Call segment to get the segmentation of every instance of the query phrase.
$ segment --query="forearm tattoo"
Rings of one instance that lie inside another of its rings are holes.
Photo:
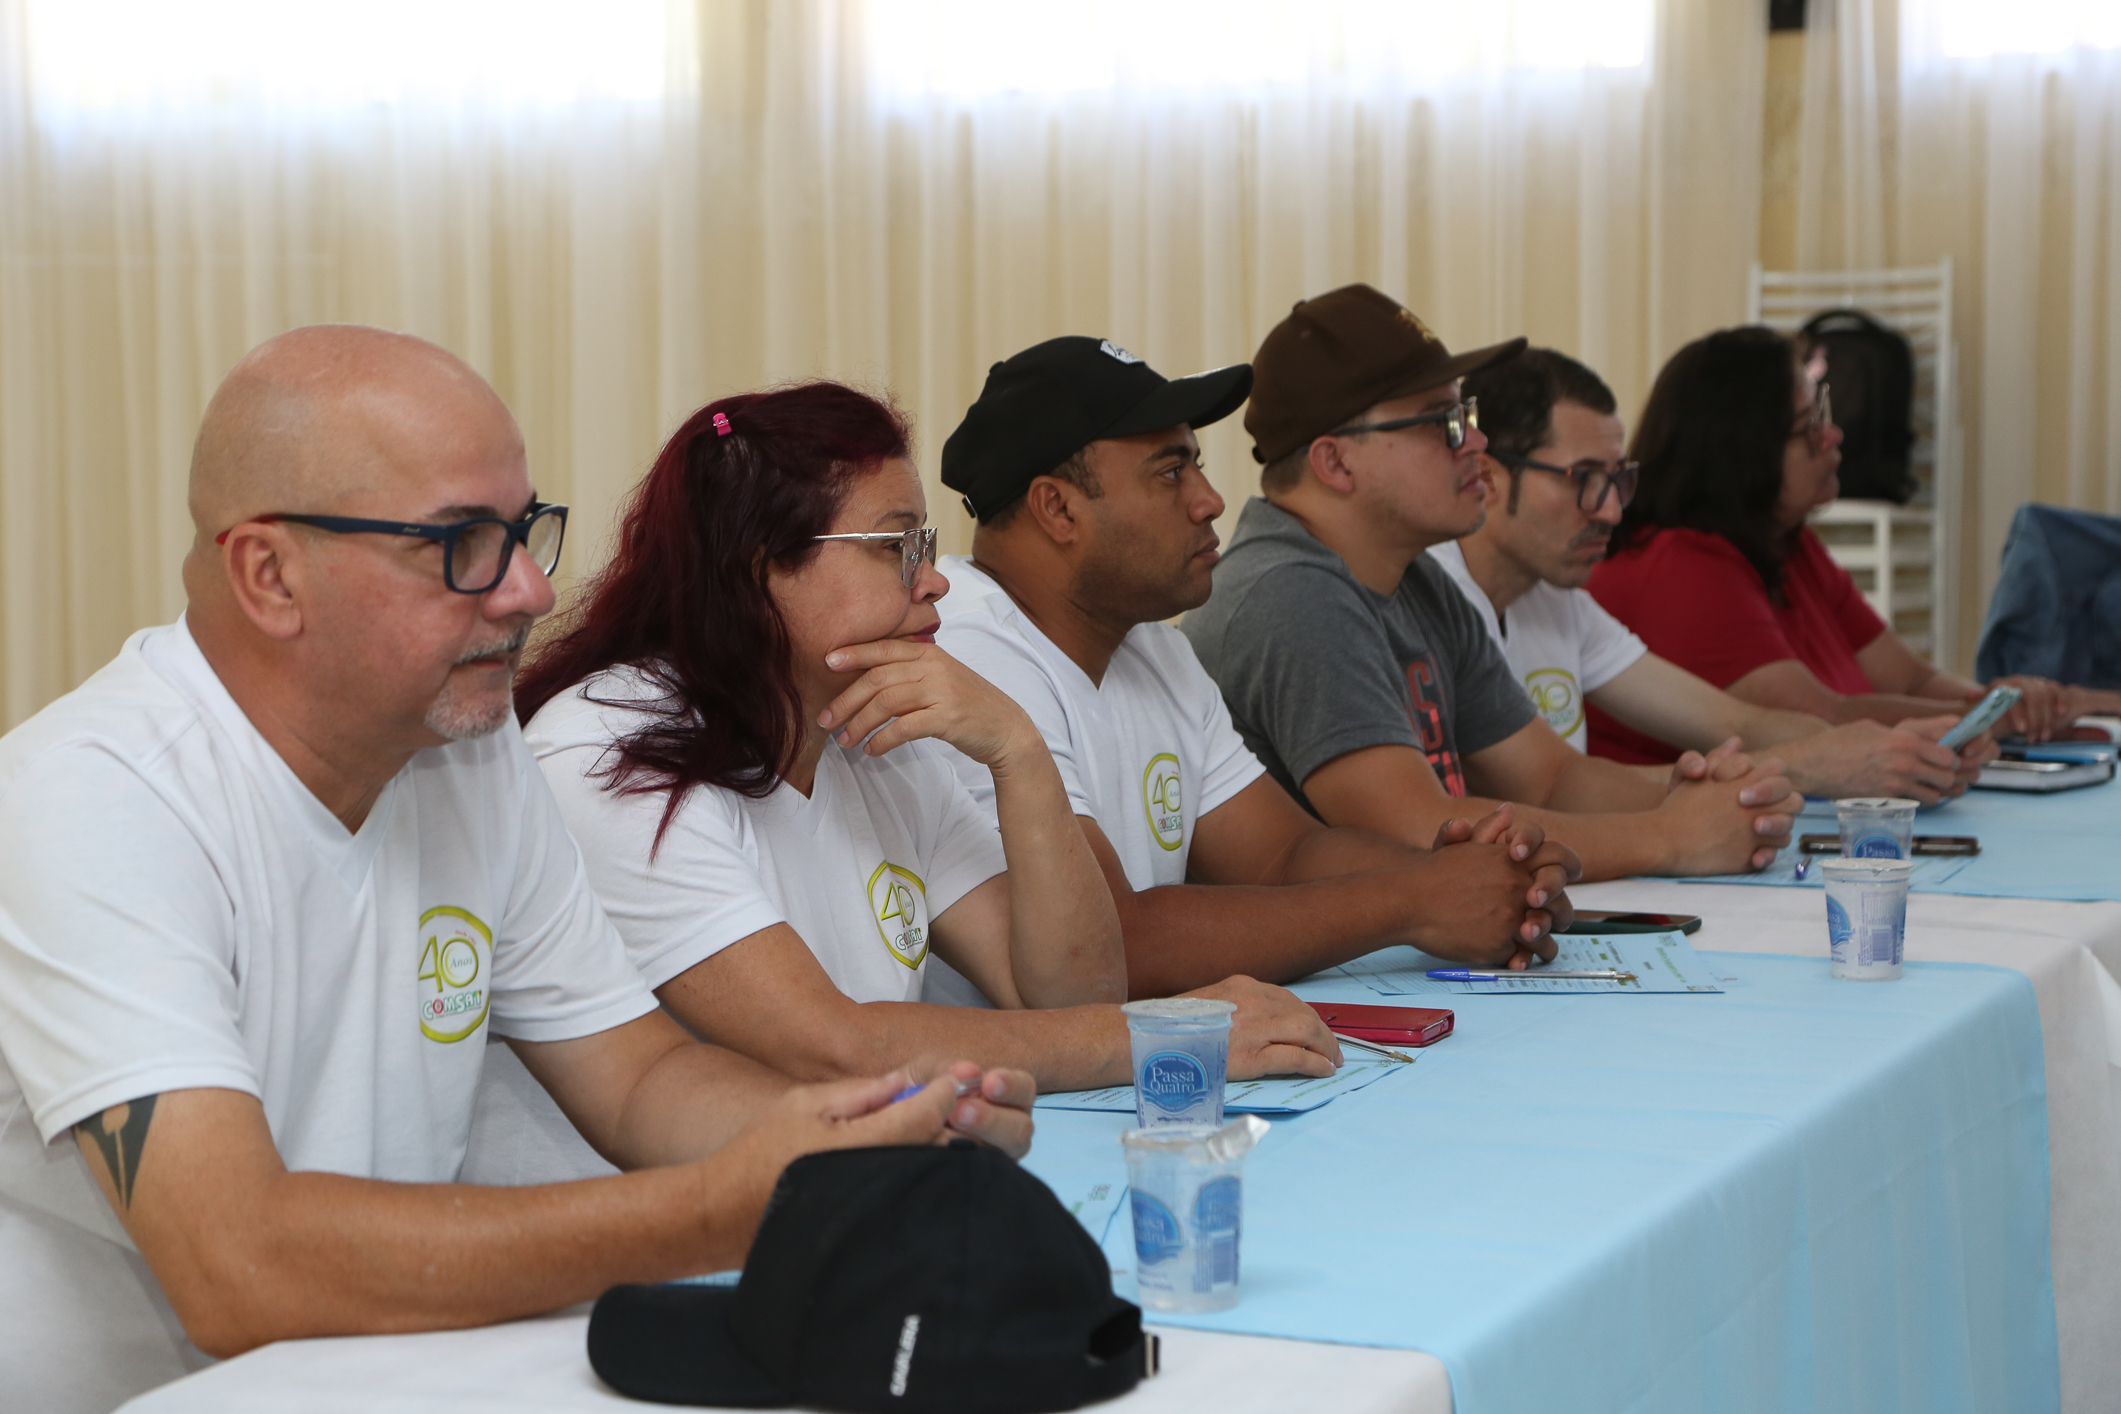
[[[76,1133],[89,1139],[100,1150],[118,1195],[120,1208],[129,1209],[150,1122],[158,1097],[150,1095],[108,1109],[76,1124]]]

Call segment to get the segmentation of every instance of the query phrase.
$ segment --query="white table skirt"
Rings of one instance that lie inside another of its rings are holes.
[[[593,1375],[585,1355],[587,1315],[578,1312],[470,1331],[293,1341],[273,1345],[140,1396],[123,1407],[127,1414],[212,1414],[296,1410],[309,1414],[502,1414],[653,1409],[613,1393]],[[1441,1362],[1422,1352],[1300,1342],[1160,1327],[1164,1372],[1124,1398],[1094,1407],[1133,1414],[1189,1414],[1200,1410],[1331,1411],[1335,1414],[1451,1414],[1449,1378]]]
[[[2052,1247],[2065,1411],[2114,1409],[2121,1376],[2121,1240],[2121,1121],[2121,992],[2108,969],[2121,970],[2121,904],[2081,904],[1917,894],[1910,901],[1909,956],[2015,967],[2033,981],[2040,1009],[2048,1085],[2053,1193]],[[133,1414],[237,1414],[298,1408],[319,1413],[387,1408],[412,1414],[479,1414],[483,1411],[643,1408],[606,1390],[588,1368],[584,1345],[586,1317],[578,1312],[480,1330],[287,1342],[251,1353],[141,1396],[124,1407]],[[1131,1411],[1215,1409],[1279,1414],[1298,1409],[1329,1409],[1341,1414],[1449,1414],[1453,1402],[1442,1363],[1422,1352],[1280,1340],[1165,1328],[1164,1374],[1108,1408]],[[1697,913],[1707,920],[1696,941],[1703,949],[1825,955],[1823,904],[1817,890],[1626,881],[1572,890],[1582,907]]]
[[[1906,954],[1910,959],[1988,964],[2021,970],[2034,985],[2040,1013],[2048,1095],[2051,1178],[2051,1240],[2064,1410],[2074,1414],[2121,1409],[2121,1158],[2121,950],[2121,902],[2078,903],[1917,893],[1910,896]],[[1571,898],[1582,908],[1697,914],[1705,921],[1693,941],[1700,949],[1822,956],[1827,953],[1823,897],[1818,889],[1659,882],[1631,879],[1571,889]]]

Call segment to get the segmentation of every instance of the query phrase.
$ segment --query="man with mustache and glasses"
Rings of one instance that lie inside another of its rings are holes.
[[[1288,981],[1389,944],[1414,943],[1452,960],[1521,966],[1555,951],[1547,931],[1571,918],[1563,891],[1576,860],[1504,809],[1477,822],[1439,821],[1419,850],[1365,832],[1321,827],[1264,774],[1181,635],[1163,621],[1206,600],[1218,540],[1210,524],[1224,505],[1203,474],[1195,431],[1237,410],[1252,382],[1243,364],[1168,382],[1116,343],[1073,335],[1044,342],[994,366],[981,395],[943,447],[941,476],[978,520],[971,557],[944,561],[954,591],[940,602],[939,644],[1021,705],[1042,733],[1120,913],[1132,993],[1153,996],[1191,989],[1239,972],[1270,981]],[[981,999],[961,977],[931,970],[927,996],[976,1004]],[[961,758],[958,767],[973,795],[991,806],[994,784],[978,764]]]
[[[1763,867],[1787,839],[1798,801],[1776,763],[1749,761],[1730,744],[1682,760],[1668,789],[1627,768],[1573,751],[1539,716],[1464,597],[1423,550],[1473,532],[1487,515],[1480,457],[1487,445],[1459,382],[1519,352],[1523,339],[1454,357],[1412,313],[1371,287],[1356,284],[1301,303],[1262,342],[1246,421],[1265,492],[1245,507],[1208,599],[1182,626],[1246,740],[1274,775],[1328,825],[1361,827],[1419,844],[1453,815],[1504,801],[1580,855],[1587,880],[1631,874],[1720,873]]]
[[[1549,726],[1576,750],[1585,751],[1587,701],[1634,729],[1683,749],[1706,751],[1735,736],[1749,752],[1773,747],[1794,787],[1812,796],[1904,796],[1929,803],[1962,793],[1979,770],[1981,752],[1956,753],[1936,742],[1957,718],[1947,714],[1890,728],[1869,720],[1834,726],[1806,713],[1762,707],[1739,699],[1653,653],[1582,588],[1601,558],[1636,484],[1614,395],[1594,371],[1557,351],[1535,347],[1465,378],[1463,392],[1478,399],[1487,518],[1473,533],[1427,551],[1458,585]]]
[[[582,860],[512,718],[510,681],[531,623],[549,609],[565,510],[536,500],[516,423],[485,381],[438,347],[382,330],[320,326],[277,336],[242,359],[207,406],[193,456],[184,618],[133,635],[113,663],[0,741],[0,1310],[0,1360],[13,1404],[43,1411],[106,1410],[207,1360],[284,1338],[469,1326],[563,1308],[623,1282],[654,1281],[738,1265],[781,1168],[813,1149],[941,1141],[951,1123],[1021,1154],[1029,1143],[1029,1076],[953,1065],[899,1103],[907,1074],[807,1087],[691,1037],[659,1010],[587,884]],[[587,1139],[628,1173],[579,1183],[507,1189],[458,1185],[484,1051],[504,1037]]]

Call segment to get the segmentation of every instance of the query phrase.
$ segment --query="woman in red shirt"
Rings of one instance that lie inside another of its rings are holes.
[[[1587,587],[1595,598],[1661,656],[1758,705],[1808,712],[1836,723],[1867,717],[1889,723],[1963,707],[1983,694],[1984,686],[1924,662],[1870,608],[1856,586],[1806,524],[1807,513],[1837,496],[1841,433],[1832,421],[1827,387],[1803,368],[1791,340],[1763,326],[1723,330],[1687,345],[1669,361],[1656,380],[1630,451],[1641,466],[1639,487]],[[2080,714],[2121,706],[2121,695],[2064,687],[2044,679],[2010,677],[2025,695],[2004,729],[2042,740]],[[1625,761],[1668,761],[1671,750],[1590,709],[1591,750]]]

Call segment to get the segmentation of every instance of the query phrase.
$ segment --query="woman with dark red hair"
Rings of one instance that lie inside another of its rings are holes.
[[[1121,1001],[1127,973],[1115,907],[1037,728],[1017,704],[933,644],[943,579],[905,424],[889,406],[839,384],[817,382],[723,399],[697,412],[666,445],[626,512],[614,558],[517,685],[527,737],[586,856],[590,880],[664,1005],[695,1032],[796,1076],[864,1075],[949,1054],[1028,1071],[1048,1090],[1126,1083],[1132,1076]],[[1208,990],[1237,1002],[1230,1073],[1331,1073],[1337,1050],[1313,1013],[1282,989],[1238,978]],[[920,1002],[929,957],[943,958],[994,1003],[993,1011]],[[965,791],[950,763],[953,748],[993,771],[999,827]]]

